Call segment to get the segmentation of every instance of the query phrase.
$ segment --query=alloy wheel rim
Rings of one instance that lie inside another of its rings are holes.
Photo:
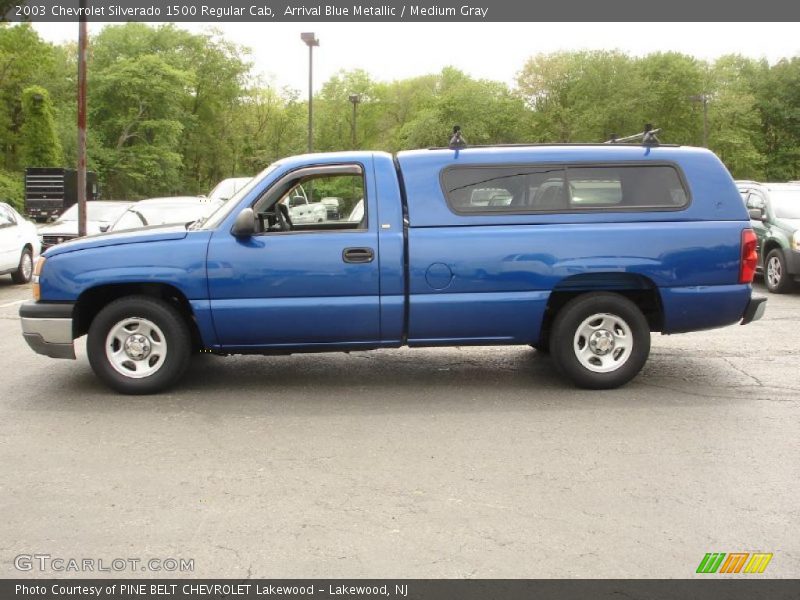
[[[21,267],[22,275],[27,282],[31,277],[33,267],[32,262],[32,257],[27,252],[23,254]]]
[[[780,282],[782,275],[780,260],[775,255],[768,261],[767,276],[768,282],[773,288],[778,286]]]
[[[154,323],[147,319],[139,317],[128,317],[116,323],[110,330],[106,338],[106,356],[111,366],[123,376],[135,379],[139,379],[151,376],[161,369],[167,356],[167,341],[161,329]]]
[[[620,316],[609,313],[596,313],[583,320],[576,330],[573,342],[573,348],[576,357],[581,365],[588,370],[595,373],[608,373],[617,370],[627,362],[631,355],[633,347],[633,340],[631,328]]]

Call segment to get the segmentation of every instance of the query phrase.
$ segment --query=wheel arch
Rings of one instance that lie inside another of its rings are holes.
[[[657,286],[653,280],[641,274],[621,272],[597,272],[595,273],[582,273],[566,277],[558,282],[550,294],[545,311],[540,335],[540,339],[547,339],[554,320],[559,311],[572,299],[583,294],[595,292],[607,292],[616,293],[631,300],[643,312],[651,331],[662,331],[664,326],[664,311],[661,296]]]
[[[163,300],[176,308],[186,321],[191,333],[193,346],[197,348],[202,347],[202,338],[190,302],[184,293],[174,285],[161,282],[128,282],[124,283],[100,284],[86,289],[78,296],[73,313],[73,337],[77,338],[87,333],[92,322],[99,312],[111,302],[124,297],[136,295],[143,295]]]
[[[776,249],[784,250],[784,246],[779,239],[773,237],[766,240],[764,244],[764,248],[762,254],[763,257],[762,262],[765,265],[766,258],[770,252]]]

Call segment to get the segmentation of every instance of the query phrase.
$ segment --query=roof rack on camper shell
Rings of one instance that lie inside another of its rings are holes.
[[[493,148],[516,147],[542,147],[565,146],[601,146],[610,144],[679,147],[680,144],[662,144],[656,135],[663,130],[653,128],[651,124],[646,124],[643,132],[620,138],[615,134],[611,134],[610,139],[604,142],[544,142],[484,144],[476,145],[468,145],[464,137],[460,126],[455,125],[447,147],[439,146],[429,147],[428,150],[441,150],[445,149],[458,150],[469,148]]]

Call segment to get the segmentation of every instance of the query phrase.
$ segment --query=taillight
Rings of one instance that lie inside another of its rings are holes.
[[[755,274],[758,259],[757,250],[757,237],[752,229],[744,229],[741,234],[741,251],[739,281],[740,284],[748,284],[752,282]]]

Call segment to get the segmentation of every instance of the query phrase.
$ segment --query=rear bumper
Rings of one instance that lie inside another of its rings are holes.
[[[730,325],[741,322],[752,298],[752,287],[748,284],[736,284],[732,285],[675,287],[660,289],[662,303],[664,311],[664,327],[662,331],[667,334],[706,330]]]
[[[74,305],[70,303],[45,303],[30,301],[22,305],[19,311],[24,339],[35,352],[53,358],[76,359],[73,342],[73,324],[72,313]]]
[[[767,298],[761,297],[752,297],[750,300],[744,312],[741,325],[745,325],[760,319],[764,315]]]

